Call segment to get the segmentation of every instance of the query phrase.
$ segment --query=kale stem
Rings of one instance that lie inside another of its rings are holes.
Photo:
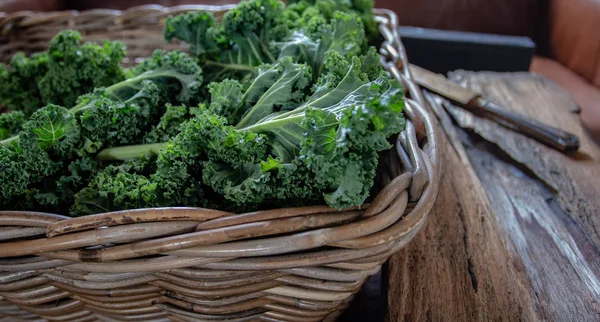
[[[276,60],[276,59],[270,52],[268,48],[269,47],[265,45],[263,41],[259,39],[259,41],[263,50],[268,57],[271,61],[271,62],[275,62]]]
[[[166,143],[156,143],[152,144],[134,145],[128,146],[124,146],[105,149],[100,152],[96,157],[97,160],[102,161],[125,161],[138,158],[144,155],[157,155],[160,150],[164,147]]]
[[[181,73],[169,69],[165,67],[157,69],[147,71],[141,74],[112,85],[106,88],[106,92],[109,94],[112,99],[117,101],[121,100],[125,101],[126,99],[120,95],[116,94],[120,91],[130,89],[134,93],[140,90],[142,86],[143,81],[148,80],[156,80],[163,77],[173,77],[177,78]]]
[[[251,131],[257,133],[263,133],[268,131],[274,128],[282,127],[284,125],[288,123],[299,123],[304,116],[301,112],[300,114],[291,116],[284,118],[279,119],[275,119],[260,123],[248,126],[244,128],[238,129],[238,131]]]
[[[19,137],[19,135],[18,135],[11,137],[4,140],[0,141],[0,145],[5,146],[11,145],[10,144],[11,142],[16,141]]]
[[[81,102],[83,103],[80,103],[68,110],[72,114],[74,114],[78,112],[84,108],[88,104]]]
[[[337,91],[344,82],[349,76],[350,72],[353,68],[352,65],[340,83],[328,93],[317,98],[314,98],[315,93],[311,98],[309,98],[308,102],[302,105],[295,109],[281,114],[274,117],[274,119],[278,119],[285,118],[291,115],[298,113],[302,113],[309,108],[319,104],[323,100],[329,99],[328,96]],[[354,90],[350,92],[344,93],[344,98],[340,99],[338,103],[333,105],[336,105],[350,95],[354,93],[360,93],[360,91],[364,90],[364,86],[368,86],[370,84],[368,83],[360,86]]]
[[[215,66],[224,68],[240,70],[245,71],[253,71],[255,67],[237,64],[229,64],[217,62],[215,61],[208,60],[204,62],[206,63],[204,64],[211,66]]]
[[[130,88],[134,89],[134,92],[140,88],[140,84],[145,80],[150,79],[155,79],[163,76],[167,77],[172,75],[172,72],[168,70],[162,70],[158,69],[156,70],[148,71],[141,74],[135,77],[127,79],[118,83],[113,84],[105,89],[106,91],[113,100],[118,101],[122,99],[116,94],[119,90],[124,89]],[[73,107],[69,111],[73,114],[85,109],[85,108],[94,101],[89,102],[81,103]],[[136,95],[134,95],[125,100],[126,101],[132,99]]]

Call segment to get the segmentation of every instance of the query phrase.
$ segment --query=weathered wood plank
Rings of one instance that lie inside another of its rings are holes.
[[[514,265],[525,273],[530,295],[533,299],[537,320],[562,321],[600,321],[600,255],[594,245],[580,226],[567,213],[562,210],[555,194],[537,179],[518,169],[509,158],[497,158],[501,151],[496,151],[491,144],[476,137],[469,140],[473,145],[467,149],[467,153],[491,201],[493,212],[509,242],[508,246]]]
[[[540,144],[535,141],[515,132],[509,131],[496,123],[476,117],[462,109],[450,107],[450,111],[457,123],[476,132],[488,141],[495,143],[515,161],[524,165],[556,192],[561,207],[582,222],[584,228],[596,245],[600,245],[600,150],[588,135],[582,125],[577,106],[566,92],[550,81],[540,76],[524,73],[509,74],[505,73],[489,73],[455,72],[449,76],[455,81],[482,93],[491,100],[505,107],[554,126],[562,128],[580,136],[582,146],[576,156],[567,156]]]
[[[523,74],[511,76],[487,73],[460,73],[460,81],[484,92],[492,101],[518,109],[527,108],[526,113],[548,123],[558,125],[582,136],[582,152],[577,159],[568,158],[517,134],[456,109],[449,108],[458,123],[466,127],[469,131],[446,126],[450,134],[444,138],[445,155],[444,172],[436,205],[425,228],[409,246],[389,261],[388,321],[600,321],[600,253],[596,243],[595,224],[600,221],[597,214],[598,178],[586,178],[585,172],[592,176],[600,171],[598,162],[600,153],[585,135],[575,113],[576,108],[567,95],[540,78]],[[574,195],[582,200],[574,202]],[[495,143],[485,142],[484,137]]]
[[[533,317],[532,303],[525,286],[512,281],[520,273],[512,263],[496,224],[489,219],[490,205],[480,194],[480,189],[467,168],[461,164],[455,152],[445,143],[445,154],[444,171],[436,204],[423,230],[407,247],[389,261],[388,321],[518,321],[523,317]]]

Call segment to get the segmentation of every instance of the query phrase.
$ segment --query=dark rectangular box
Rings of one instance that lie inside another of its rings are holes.
[[[435,72],[445,74],[449,71],[460,69],[476,71],[492,71],[505,72],[528,71],[535,51],[535,43],[528,37],[509,36],[440,30],[411,27],[400,27],[399,31],[408,56],[408,60],[412,63]]]

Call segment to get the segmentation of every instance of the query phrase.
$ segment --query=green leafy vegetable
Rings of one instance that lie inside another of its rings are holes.
[[[201,87],[203,79],[203,74],[202,70],[190,56],[184,53],[176,51],[169,52],[162,50],[155,50],[151,57],[144,60],[138,65],[129,70],[130,78],[122,82],[110,86],[106,89],[111,98],[124,101],[130,98],[142,88],[145,81],[151,81],[159,87],[162,98],[167,102],[177,102],[183,104],[195,103]]]
[[[373,0],[291,0],[286,2],[289,4],[287,10],[291,10],[296,12],[301,15],[307,11],[316,9],[317,12],[327,19],[331,19],[337,10],[348,13],[354,13],[359,15],[364,25],[364,28],[371,45],[379,45],[381,42],[377,24],[373,12],[374,4]]]
[[[43,101],[67,107],[73,106],[80,95],[90,92],[95,88],[109,85],[124,80],[124,72],[119,65],[125,56],[125,46],[119,42],[105,42],[99,45],[88,42],[80,45],[81,37],[77,31],[63,31],[52,39],[48,51],[48,70],[40,79],[38,85]]]
[[[0,185],[11,180],[10,175],[20,175],[21,180],[2,188],[2,204],[15,205],[18,199],[27,199],[27,206],[39,209],[68,209],[76,193],[88,184],[91,177],[99,170],[94,157],[101,149],[115,146],[142,143],[146,135],[175,135],[176,131],[169,128],[162,134],[162,124],[168,125],[171,112],[165,115],[164,103],[195,100],[202,74],[200,69],[189,56],[178,52],[156,51],[154,55],[137,66],[130,72],[132,77],[124,81],[79,97],[77,105],[70,109],[51,104],[34,112],[28,121],[24,123],[19,135],[0,141],[2,148],[2,167],[7,169],[0,176]]]
[[[77,216],[134,208],[183,206],[212,208],[241,212],[272,208],[323,204],[342,209],[363,204],[370,194],[379,164],[380,153],[391,148],[396,135],[404,129],[404,93],[399,83],[388,78],[375,48],[370,47],[377,35],[371,0],[308,0],[290,1],[288,6],[277,0],[244,0],[220,19],[205,11],[188,12],[165,20],[164,36],[167,41],[176,39],[188,43],[190,55],[177,51],[157,50],[149,57],[124,72],[118,65],[125,52],[119,43],[81,44],[79,33],[66,31],[53,38],[48,51],[30,56],[16,55],[9,66],[0,65],[0,101],[14,111],[0,115],[0,208],[59,212]]]
[[[179,131],[179,127],[190,118],[192,114],[196,113],[194,109],[191,109],[185,106],[174,106],[170,104],[167,104],[165,112],[160,119],[159,123],[148,132],[144,137],[143,141],[146,143],[154,143],[165,142],[175,136]]]
[[[256,78],[250,84],[241,98],[241,104],[247,107],[245,113],[237,124],[238,128],[254,123],[274,112],[281,110],[289,110],[294,108],[299,105],[305,96],[305,90],[309,84],[310,76],[310,69],[305,65],[292,63],[291,57],[285,57],[274,64],[266,64],[259,67]]]
[[[254,0],[240,2],[237,6],[226,13],[219,24],[215,23],[216,19],[209,12],[203,11],[191,12],[181,16],[171,17],[166,20],[164,33],[165,39],[170,40],[174,38],[187,42],[190,46],[190,50],[201,59],[207,82],[223,80],[227,78],[240,79],[252,72],[255,66],[276,62],[278,55],[276,47],[272,46],[273,42],[281,41],[289,35],[288,22],[284,13],[284,6],[282,2],[277,0]]]
[[[331,50],[347,57],[357,56],[362,53],[362,49],[366,40],[362,22],[357,15],[337,11],[332,14],[332,18],[330,23],[325,25],[313,26],[310,22],[307,27],[294,32],[286,41],[277,44],[281,49],[280,55],[283,57],[287,56],[294,57],[297,61],[306,63],[312,66],[315,80],[319,77],[323,71],[324,63],[325,53]]]
[[[281,105],[291,97],[289,89],[294,83],[286,82],[287,90],[280,89],[282,73],[272,71],[277,64],[294,71],[303,70],[304,78],[310,78],[309,68],[300,64],[293,64],[288,56],[275,64],[260,68],[256,78],[241,95],[237,90],[234,96],[235,110],[248,106],[245,116],[234,126],[229,125],[226,118],[214,113],[223,109],[214,108],[202,109],[197,116],[182,126],[180,133],[158,151],[157,172],[149,178],[156,185],[162,205],[202,205],[208,195],[214,191],[239,207],[251,209],[267,204],[281,205],[300,196],[312,201],[321,196],[329,205],[340,209],[362,204],[367,197],[372,186],[378,163],[378,152],[391,148],[388,139],[403,129],[403,91],[399,84],[384,77],[369,80],[369,73],[363,71],[362,59],[355,57],[349,61],[336,52],[329,52],[324,69],[325,73],[314,88],[315,92],[302,103],[296,96],[293,101],[297,106],[283,112],[261,102],[277,91],[284,93]],[[211,86],[217,89],[233,87],[231,80]],[[215,105],[224,105],[221,99],[215,97]],[[251,112],[266,109],[268,113],[257,112],[257,118]],[[268,83],[258,80],[262,77],[269,79]],[[143,145],[134,148],[144,151]],[[371,62],[364,56],[366,64]],[[202,178],[201,184],[196,178]]]
[[[24,53],[20,52],[13,56],[9,65],[0,64],[0,103],[5,106],[14,111],[21,111],[27,116],[31,115],[37,109],[45,105],[40,93],[37,85],[40,75],[44,75],[48,69],[48,57],[47,53],[41,53],[35,54],[28,58]]]
[[[215,114],[220,115],[226,118],[229,124],[233,124],[237,123],[248,107],[243,104],[242,97],[244,95],[243,90],[243,86],[239,81],[227,79],[219,83],[215,82],[208,85],[211,97],[211,102],[209,108]]]
[[[196,56],[200,56],[206,53],[215,53],[218,49],[217,41],[213,33],[216,20],[212,14],[203,11],[197,12],[190,12],[178,15],[179,16],[170,17],[165,21],[164,30],[164,36],[167,41],[174,39],[182,40],[190,45],[190,52]]]
[[[23,53],[19,53],[14,56],[9,66],[0,64],[0,102],[13,110],[23,111],[28,116],[38,109],[50,103],[68,107],[73,106],[80,95],[90,92],[96,87],[107,86],[125,79],[124,72],[119,65],[125,56],[125,49],[123,44],[119,42],[104,42],[100,44],[87,43],[81,44],[81,36],[77,31],[67,30],[57,34],[50,42],[48,51],[35,54],[28,58]]]
[[[20,132],[25,121],[25,114],[20,111],[15,111],[11,112],[0,114],[0,140],[3,140],[15,135],[16,135]]]
[[[149,182],[148,178],[144,173],[147,169],[152,167],[152,163],[151,159],[139,159],[126,162],[118,166],[110,165],[96,175],[92,180],[89,185],[80,191],[76,196],[75,201],[70,211],[73,215],[83,214],[107,212],[124,209],[130,209],[146,207],[157,206],[156,199],[156,185]]]

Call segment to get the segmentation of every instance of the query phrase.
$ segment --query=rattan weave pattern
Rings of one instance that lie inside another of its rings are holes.
[[[397,32],[397,18],[393,12],[376,9],[376,14],[384,41],[380,49],[386,69],[407,88],[407,129],[399,135],[394,151],[383,159],[387,169],[378,175],[384,186],[370,205],[339,212],[324,206],[278,209],[241,214],[205,209],[183,208],[144,209],[73,218],[48,214],[8,211],[0,211],[0,321],[333,321],[338,317],[368,278],[377,272],[386,260],[410,241],[423,224],[436,198],[440,171],[437,130],[418,86],[413,82],[405,52]],[[202,8],[221,14],[231,7],[184,6],[180,7],[142,6],[125,11],[101,10],[42,13],[23,12],[0,17],[0,60],[7,61],[17,50],[40,51],[55,33],[66,28],[81,30],[85,40],[116,39],[127,44],[130,63],[158,48],[172,49],[183,48],[180,44],[165,44],[162,38],[162,20],[169,15]]]

